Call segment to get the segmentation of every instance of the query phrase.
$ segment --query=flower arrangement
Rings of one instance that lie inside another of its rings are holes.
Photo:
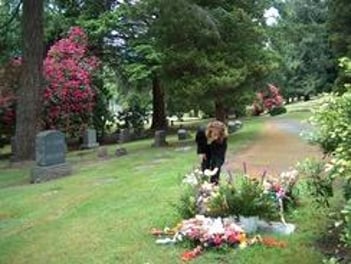
[[[298,179],[299,173],[297,170],[292,170],[285,172],[281,173],[279,178],[274,180],[264,180],[263,183],[264,189],[267,194],[271,196],[274,201],[278,204],[281,218],[282,222],[285,223],[284,215],[284,211],[288,206],[289,203],[294,203],[296,199],[293,193],[293,189]]]
[[[211,218],[201,215],[197,215],[193,218],[184,220],[175,227],[171,229],[167,227],[163,230],[152,228],[151,234],[158,237],[156,241],[157,244],[174,244],[185,241],[190,241],[195,247],[195,249],[184,252],[181,257],[183,261],[189,261],[199,256],[205,249],[212,248],[218,249],[223,248],[227,249],[230,248],[237,249],[235,248],[243,249],[247,247],[259,243],[271,247],[285,247],[287,243],[280,242],[273,238],[256,236],[249,238],[244,231],[235,221],[235,219],[230,217],[226,218]]]
[[[152,228],[151,233],[159,238],[156,241],[157,244],[172,244],[187,241],[194,245],[194,249],[184,252],[181,257],[183,261],[189,261],[199,256],[207,248],[223,249],[236,248],[242,249],[258,243],[270,247],[286,248],[286,243],[278,241],[274,238],[257,236],[249,237],[250,233],[255,233],[257,228],[252,230],[250,228],[250,218],[263,218],[271,220],[281,214],[283,223],[288,228],[280,234],[291,234],[295,227],[290,224],[286,224],[283,215],[283,201],[289,199],[298,177],[298,172],[294,170],[282,173],[278,179],[274,180],[267,180],[264,172],[261,181],[251,179],[246,175],[229,175],[228,182],[222,182],[218,185],[214,185],[208,182],[208,177],[198,169],[185,176],[182,182],[184,191],[181,197],[181,202],[178,209],[184,220],[179,223],[173,228],[167,227],[163,230]],[[263,221],[262,227],[269,231],[273,230],[270,224]]]
[[[213,217],[240,216],[255,216],[266,219],[274,219],[277,215],[275,200],[271,199],[270,194],[266,192],[263,185],[255,180],[251,180],[244,175],[236,175],[236,180],[234,181],[231,179],[227,182],[216,185],[209,184],[207,177],[200,171],[197,170],[187,175],[183,181],[184,186],[181,199],[181,203],[178,207],[180,215],[185,218],[193,217],[197,214]]]

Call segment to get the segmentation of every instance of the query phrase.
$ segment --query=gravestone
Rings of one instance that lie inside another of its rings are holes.
[[[179,129],[177,133],[178,137],[179,142],[180,141],[188,139],[189,135],[188,136],[188,131],[184,129]]]
[[[115,152],[115,156],[118,157],[120,157],[128,154],[127,150],[123,147],[122,148],[122,144],[130,141],[131,139],[131,134],[129,129],[122,129],[120,132],[118,140],[118,146]]]
[[[128,153],[126,149],[122,147],[120,147],[116,149],[115,154],[118,158],[119,157],[129,154]]]
[[[236,121],[229,121],[228,124],[228,132],[231,134],[235,132],[241,128],[242,126],[242,122],[238,120],[234,120]]]
[[[100,158],[107,159],[108,157],[108,151],[107,147],[100,147],[99,149],[98,147],[97,156]]]
[[[129,129],[121,129],[119,136],[119,142],[121,143],[125,143],[130,141],[131,137]]]
[[[69,175],[72,173],[72,169],[71,165],[66,162],[65,157],[67,148],[64,134],[59,131],[55,130],[47,130],[39,133],[36,138],[36,166],[32,169],[31,174],[31,183],[38,183]]]
[[[159,130],[155,132],[155,137],[153,146],[156,147],[162,147],[168,145],[166,141],[166,131],[164,130]]]
[[[100,145],[99,144],[97,141],[96,130],[94,129],[88,129],[84,132],[83,139],[83,145],[80,147],[83,149],[87,149],[96,148]]]

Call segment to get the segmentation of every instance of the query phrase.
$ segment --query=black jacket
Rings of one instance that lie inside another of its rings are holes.
[[[196,135],[197,151],[198,154],[205,154],[208,166],[208,169],[220,168],[224,163],[225,161],[225,156],[227,148],[227,141],[226,137],[222,142],[215,141],[209,144],[208,144],[206,136],[206,133],[204,128],[199,128]]]

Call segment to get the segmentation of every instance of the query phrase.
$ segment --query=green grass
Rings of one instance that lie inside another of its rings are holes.
[[[149,263],[180,263],[180,255],[186,249],[181,246],[155,246],[154,239],[148,233],[152,227],[173,226],[179,219],[171,204],[177,201],[180,189],[180,177],[196,164],[195,147],[192,142],[187,142],[191,148],[187,151],[179,151],[175,137],[170,137],[171,147],[159,149],[150,148],[151,141],[147,140],[126,144],[129,155],[119,158],[113,158],[114,145],[107,148],[112,158],[105,160],[97,160],[95,151],[70,152],[68,159],[74,166],[74,175],[54,181],[36,185],[28,185],[29,166],[21,168],[2,168],[0,176],[0,263],[124,263],[138,264]],[[314,240],[319,236],[326,223],[326,217],[311,207],[308,201],[288,219],[298,225],[298,230],[292,237],[281,238],[289,243],[287,249],[272,249],[256,246],[243,250],[233,250],[223,253],[212,251],[208,252],[192,263],[287,264],[291,263],[308,264],[321,263],[322,256],[313,247]],[[265,118],[256,118],[245,121],[243,129],[230,137],[229,144],[229,151],[234,153],[246,146],[255,139],[262,127]]]
[[[119,158],[112,158],[115,146],[108,146],[111,158],[106,160],[97,160],[95,151],[85,151],[69,153],[68,159],[74,166],[74,175],[54,181],[36,185],[28,185],[30,166],[14,168],[3,166],[0,175],[0,263],[170,263],[177,263],[180,253],[184,250],[180,247],[161,247],[154,244],[154,238],[147,233],[151,228],[174,224],[178,219],[171,204],[178,199],[180,178],[196,164],[195,146],[190,142],[191,149],[187,151],[179,151],[174,137],[169,139],[172,147],[160,149],[150,148],[151,141],[147,140],[126,144],[129,155]],[[263,119],[258,118],[245,123],[244,128],[230,138],[230,151],[234,152],[251,142],[262,127]]]

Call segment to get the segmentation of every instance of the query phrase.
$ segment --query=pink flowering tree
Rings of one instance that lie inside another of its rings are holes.
[[[256,96],[256,99],[253,104],[253,114],[255,115],[259,115],[263,113],[266,109],[269,113],[270,112],[274,109],[283,107],[284,100],[280,92],[279,88],[271,84],[268,84],[268,88],[266,91],[262,92],[258,92]]]
[[[43,108],[43,121],[46,129],[59,129],[71,135],[77,135],[90,124],[95,103],[95,92],[92,83],[92,78],[94,71],[98,68],[100,63],[97,58],[88,54],[88,41],[85,33],[80,27],[73,27],[69,32],[67,37],[60,40],[51,47],[44,62],[44,76],[47,82],[47,85],[44,91]]]
[[[270,111],[274,108],[278,108],[283,106],[283,98],[280,93],[280,90],[275,86],[271,84],[268,84],[268,91],[267,95],[263,98],[263,103],[265,108],[269,111]]]
[[[70,135],[78,135],[83,129],[89,125],[92,120],[92,114],[96,99],[96,95],[92,82],[93,73],[98,68],[100,63],[97,58],[88,54],[88,41],[85,33],[80,27],[74,27],[69,31],[68,36],[55,43],[50,49],[44,62],[44,76],[47,84],[44,91],[43,100],[43,113],[42,118],[45,129],[58,129]],[[15,121],[15,107],[16,101],[15,92],[17,88],[20,75],[22,62],[21,58],[15,58],[6,65],[0,69],[0,135],[12,135],[14,131]]]

